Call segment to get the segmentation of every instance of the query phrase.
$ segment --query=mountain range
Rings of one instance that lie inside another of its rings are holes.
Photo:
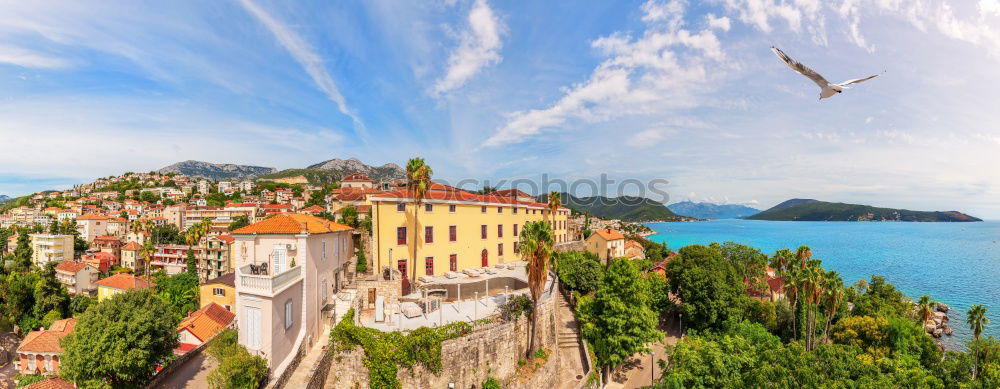
[[[667,208],[676,214],[679,215],[703,219],[720,219],[741,218],[753,215],[762,211],[761,210],[738,204],[720,204],[705,202],[684,201],[668,205]]]
[[[405,170],[398,165],[391,163],[380,166],[368,166],[356,158],[340,159],[335,158],[302,168],[279,170],[275,168],[245,165],[227,164],[220,164],[190,160],[173,164],[156,171],[160,173],[175,173],[212,180],[248,180],[257,179],[293,183],[327,184],[339,181],[342,177],[354,173],[364,174],[376,182],[384,180],[400,179],[405,177]]]
[[[749,217],[746,219],[759,220],[784,221],[896,221],[919,222],[966,222],[983,221],[978,218],[956,211],[917,211],[901,209],[883,208],[864,205],[828,202],[811,199],[792,199],[781,203],[769,209]]]
[[[610,198],[602,196],[576,197],[566,193],[560,193],[560,199],[563,205],[580,213],[588,213],[593,216],[604,219],[616,219],[634,222],[659,221],[679,221],[685,219],[673,212],[661,203],[645,198],[629,196],[614,197]],[[547,195],[536,196],[536,201],[547,203]]]
[[[187,176],[202,178],[210,180],[244,180],[253,179],[271,173],[277,172],[277,168],[229,164],[219,164],[190,160],[176,163],[157,170],[157,172],[162,174],[171,173],[183,174]]]
[[[5,202],[11,199],[9,196],[4,195],[0,195],[0,203]]]

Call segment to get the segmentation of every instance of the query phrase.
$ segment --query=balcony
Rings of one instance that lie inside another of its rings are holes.
[[[302,279],[302,266],[298,266],[287,270],[281,273],[273,275],[255,275],[251,273],[250,264],[239,268],[239,283],[237,286],[238,292],[243,292],[268,297],[272,297],[278,294],[289,286]]]

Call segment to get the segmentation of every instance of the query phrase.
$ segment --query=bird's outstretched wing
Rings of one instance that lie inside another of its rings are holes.
[[[863,82],[874,78],[880,76],[877,74],[875,75],[869,76],[867,77],[849,80],[838,84],[836,85],[843,86]]]
[[[793,60],[778,48],[772,46],[771,48],[775,55],[785,63],[788,67],[810,79],[820,87],[825,88],[829,83],[824,77],[799,62]]]

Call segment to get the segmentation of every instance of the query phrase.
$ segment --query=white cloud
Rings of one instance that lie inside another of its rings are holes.
[[[1000,0],[980,0],[978,5],[981,13],[985,15],[988,14],[1000,15]]]
[[[706,19],[709,27],[719,29],[723,31],[729,31],[731,27],[730,19],[726,16],[718,17],[711,13],[706,15]]]
[[[503,59],[498,52],[502,48],[501,34],[505,27],[494,13],[485,0],[476,0],[468,16],[469,30],[462,33],[460,45],[451,54],[448,60],[448,68],[443,78],[437,81],[432,88],[432,94],[439,95],[462,86],[485,67],[498,63]]]
[[[55,57],[18,47],[0,44],[0,63],[6,63],[28,68],[58,69],[67,67],[71,64],[64,59]]]
[[[521,111],[510,114],[506,123],[484,142],[484,147],[496,147],[522,141],[545,130],[563,126],[572,120],[596,122],[627,115],[648,115],[669,109],[699,105],[696,95],[700,84],[711,78],[705,64],[721,62],[724,58],[719,40],[709,28],[696,33],[682,28],[683,7],[680,2],[659,3],[651,0],[643,5],[644,15],[642,19],[648,23],[642,37],[635,38],[619,33],[597,39],[591,45],[609,57],[597,67],[586,81],[572,86],[561,98],[546,108]],[[690,50],[673,50],[683,47]],[[722,72],[717,67],[713,71]]]
[[[770,18],[774,17],[784,19],[792,31],[799,31],[801,24],[802,14],[798,7],[787,3],[783,1],[767,0],[726,0],[725,4],[728,9],[736,12],[739,19],[745,23],[754,25],[759,29],[769,33],[772,29],[770,22]]]
[[[240,4],[273,34],[278,41],[305,70],[324,94],[336,104],[341,113],[351,117],[357,126],[361,127],[362,123],[357,115],[349,108],[345,99],[339,90],[332,77],[326,69],[323,60],[303,38],[250,0],[241,0]]]

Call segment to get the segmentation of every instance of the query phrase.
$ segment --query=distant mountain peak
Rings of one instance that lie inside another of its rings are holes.
[[[381,181],[405,178],[405,169],[394,163],[387,163],[380,166],[374,166],[368,165],[357,158],[353,158],[343,159],[335,158],[308,166],[307,169],[318,169],[327,170],[335,173],[340,177],[355,173],[360,173],[365,175],[377,182]]]
[[[695,202],[688,200],[668,205],[667,207],[672,211],[678,215],[704,219],[721,219],[740,218],[750,216],[760,212],[760,210],[740,204],[723,204],[707,202]]]
[[[981,221],[981,219],[956,211],[916,211],[904,209],[883,208],[865,205],[829,202],[810,199],[791,199],[753,216],[748,219],[783,221],[899,221],[922,222],[964,222]]]
[[[9,200],[12,199],[8,196],[4,195],[0,195],[0,202],[4,202]]]
[[[182,162],[176,163],[157,170],[160,174],[173,173],[182,174],[187,176],[207,179],[212,180],[242,180],[253,179],[257,177],[276,172],[277,168],[244,165],[228,164],[220,164],[191,160],[187,160]]]

